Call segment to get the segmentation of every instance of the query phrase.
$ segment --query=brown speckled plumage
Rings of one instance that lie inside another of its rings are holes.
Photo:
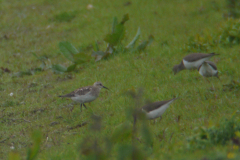
[[[81,105],[80,106],[82,110],[82,105],[86,108],[85,104],[84,103],[90,102],[95,100],[98,96],[102,87],[103,88],[109,89],[107,87],[103,86],[101,82],[96,82],[92,85],[94,86],[90,86],[82,87],[73,91],[72,92],[65,95],[62,95],[58,97],[63,97],[70,98],[74,101],[79,102]]]
[[[77,90],[71,92],[71,93],[65,95],[59,96],[62,97],[70,97],[68,98],[73,97],[75,97],[77,95],[78,96],[85,95],[89,92],[93,90],[95,91],[91,93],[93,94],[94,92],[94,95],[98,95],[99,93],[98,89],[95,88],[97,87],[89,86],[85,86],[87,87],[82,87],[77,89]],[[95,93],[96,92],[98,93]]]

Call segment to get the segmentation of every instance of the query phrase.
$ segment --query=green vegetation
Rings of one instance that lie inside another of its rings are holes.
[[[238,0],[226,0],[227,7],[228,13],[227,11],[227,16],[235,18],[239,18],[240,16],[240,1]]]
[[[214,48],[219,45],[226,46],[238,45],[240,42],[240,20],[238,19],[231,19],[231,18],[221,23],[222,26],[213,33],[207,31],[201,35],[199,34],[194,35],[196,36],[191,36],[186,44],[184,45],[183,50],[188,51],[186,52],[193,51],[199,52],[204,51],[208,51]]]
[[[1,28],[0,33],[0,129],[0,159],[107,159],[197,159],[201,160],[234,159],[240,159],[239,106],[240,102],[239,41],[239,32],[238,5],[238,1],[223,0],[215,1],[189,1],[185,0],[169,1],[152,1],[134,0],[130,2],[114,1],[91,1],[91,5],[86,1],[61,1],[56,2],[51,0],[19,1],[0,0],[0,6]],[[171,68],[190,52],[213,52],[221,54],[210,59],[217,64],[221,81],[214,78],[209,78],[210,83],[206,82],[196,71],[184,71],[174,76]],[[80,112],[79,104],[75,104],[70,100],[58,98],[58,95],[64,94],[83,86],[91,85],[96,81],[100,81],[111,90],[102,90],[99,97]],[[156,123],[139,119],[135,122],[136,109],[148,101],[168,100],[174,96],[179,97]],[[72,105],[76,107],[71,113]],[[144,90],[138,92],[139,87]],[[235,19],[226,19],[231,16]]]
[[[200,148],[205,148],[208,146],[219,144],[224,145],[231,140],[233,141],[233,143],[235,138],[238,142],[240,137],[239,138],[240,125],[239,120],[237,121],[234,119],[227,120],[227,118],[225,121],[221,121],[220,125],[216,127],[217,126],[213,126],[210,128],[200,128],[200,130],[198,134],[190,138],[189,137],[190,144],[189,148],[192,149],[195,147]],[[236,142],[237,146],[239,142],[238,143]]]

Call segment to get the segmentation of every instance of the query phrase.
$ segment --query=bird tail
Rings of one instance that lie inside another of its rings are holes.
[[[213,55],[211,56],[219,55],[221,54],[215,54],[217,53],[213,52],[209,54]]]
[[[73,97],[73,96],[70,92],[70,94],[62,95],[57,96],[59,97]]]
[[[175,100],[179,98],[179,97],[174,96],[173,99],[170,99],[174,101]]]
[[[175,97],[174,95],[174,98],[168,101],[172,103],[173,102],[180,97]]]

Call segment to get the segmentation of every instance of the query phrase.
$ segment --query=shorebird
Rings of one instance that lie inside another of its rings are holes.
[[[68,94],[59,96],[60,97],[64,97],[71,98],[72,100],[77,102],[80,103],[80,106],[82,112],[82,106],[83,106],[87,109],[84,103],[90,102],[95,100],[99,95],[101,88],[109,89],[107,87],[103,86],[101,82],[96,82],[92,85],[94,86],[90,86],[82,87]]]
[[[214,62],[208,61],[206,61],[204,62],[199,66],[198,70],[199,74],[205,77],[212,77],[214,76],[218,78],[219,80],[217,67]]]
[[[194,53],[190,54],[184,57],[180,64],[174,66],[173,69],[174,74],[175,74],[181,71],[181,70],[188,69],[188,70],[193,69],[198,69],[199,66],[205,61],[209,59],[213,56],[215,55],[219,55],[220,54],[211,53],[207,54],[199,53]]]
[[[155,119],[161,116],[173,101],[177,99],[178,98],[172,98],[174,99],[163,101],[159,101],[152,103],[146,105],[142,107],[142,111],[146,113],[147,120],[148,119]]]

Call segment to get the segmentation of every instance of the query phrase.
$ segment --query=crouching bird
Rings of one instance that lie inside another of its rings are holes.
[[[208,61],[203,62],[199,67],[198,70],[199,74],[205,77],[218,77],[216,78],[220,79],[218,75],[218,72],[217,67],[214,62]]]

